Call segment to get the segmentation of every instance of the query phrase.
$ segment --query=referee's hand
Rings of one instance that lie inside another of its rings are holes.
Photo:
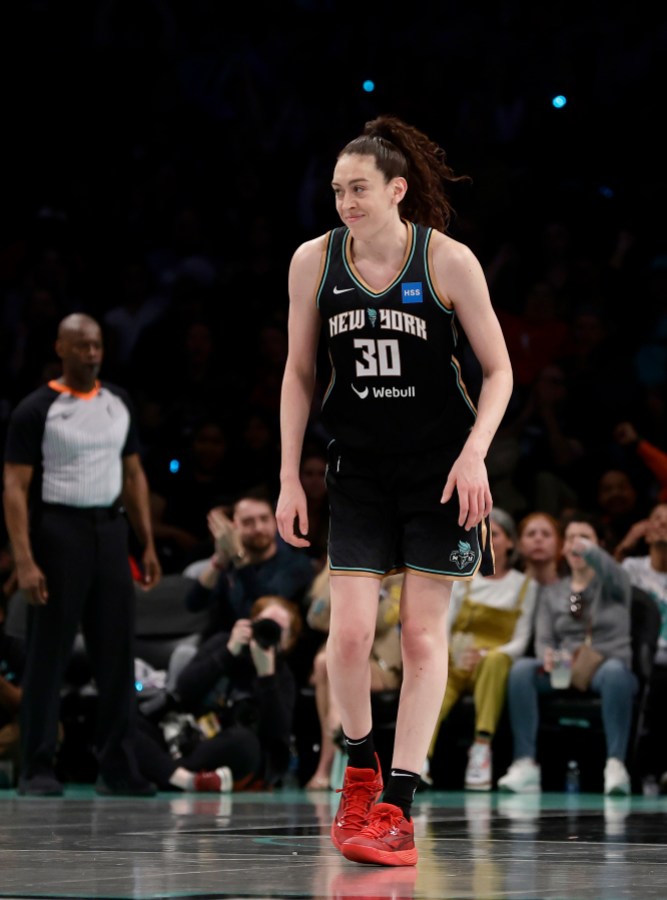
[[[22,564],[17,564],[17,576],[18,586],[23,592],[29,604],[37,606],[41,606],[46,605],[48,598],[48,592],[45,575],[39,567],[34,561],[30,560]]]

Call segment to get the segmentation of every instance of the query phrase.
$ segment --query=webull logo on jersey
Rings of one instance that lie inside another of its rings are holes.
[[[475,561],[475,553],[472,549],[470,543],[463,541],[458,541],[458,549],[451,552],[449,558],[453,562],[461,571]]]
[[[405,388],[391,387],[374,387],[369,390],[369,387],[367,386],[360,390],[351,382],[352,389],[360,399],[366,399],[369,395],[376,399],[388,398],[392,399],[401,398],[411,398],[416,396],[415,386],[410,386]]]
[[[402,296],[402,303],[406,304],[423,303],[423,292],[421,282],[408,282],[401,284]]]

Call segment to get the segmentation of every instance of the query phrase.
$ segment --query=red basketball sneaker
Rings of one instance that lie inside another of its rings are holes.
[[[337,791],[342,794],[337,812],[331,827],[331,838],[336,849],[341,850],[344,841],[358,834],[368,822],[369,812],[382,793],[383,785],[379,759],[376,753],[377,772],[370,768],[356,768],[348,766],[345,771],[343,787]]]
[[[380,865],[397,866],[411,866],[417,864],[418,854],[414,842],[414,826],[412,820],[407,820],[399,807],[386,803],[378,803],[371,810],[368,823],[356,836],[348,839],[340,849],[345,858],[356,862]]]

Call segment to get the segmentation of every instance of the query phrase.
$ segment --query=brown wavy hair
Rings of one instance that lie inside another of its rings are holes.
[[[404,177],[408,184],[408,190],[399,207],[401,217],[446,233],[454,213],[447,194],[446,185],[457,182],[472,180],[466,175],[456,175],[448,163],[444,149],[418,129],[391,115],[382,115],[367,122],[361,135],[349,142],[339,153],[338,157],[353,154],[372,156],[387,182],[396,177]]]

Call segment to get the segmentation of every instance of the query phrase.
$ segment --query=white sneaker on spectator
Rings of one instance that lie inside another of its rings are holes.
[[[475,741],[471,746],[468,753],[468,762],[465,774],[464,786],[466,790],[489,791],[492,786],[492,766],[491,747],[489,741]]]
[[[506,774],[498,780],[498,790],[519,793],[536,793],[541,791],[541,768],[532,758],[524,757],[513,762]]]
[[[604,793],[607,795],[614,795],[618,796],[629,795],[631,790],[630,777],[628,772],[623,762],[617,758],[608,758],[606,764],[604,772]]]

